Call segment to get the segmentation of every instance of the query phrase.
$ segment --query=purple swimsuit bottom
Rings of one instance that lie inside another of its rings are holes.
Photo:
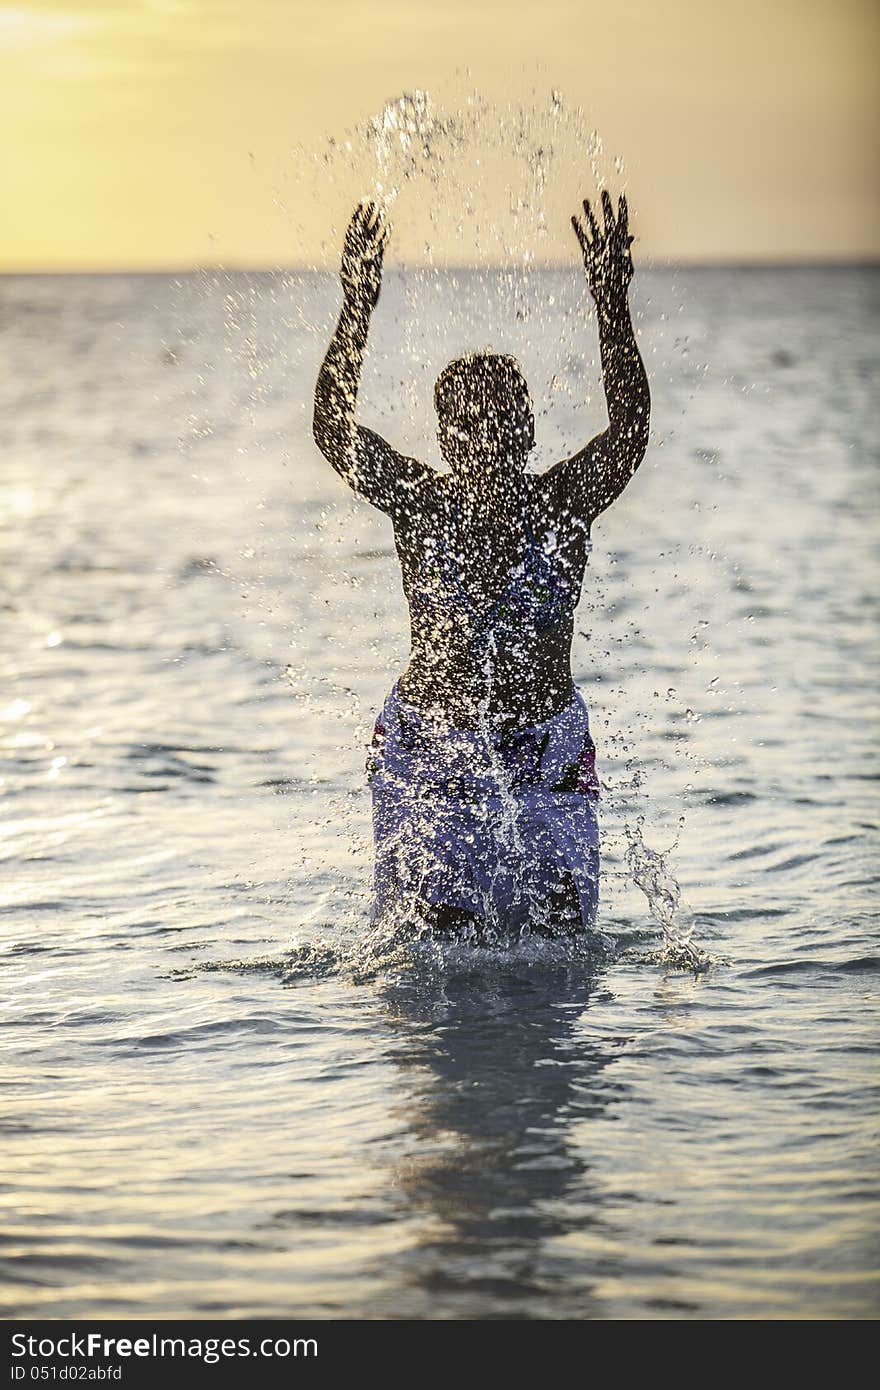
[[[458,909],[473,915],[491,932],[509,938],[545,928],[561,895],[577,897],[578,929],[589,930],[595,921],[598,899],[599,861],[596,804],[599,793],[587,708],[580,694],[548,722],[514,730],[489,725],[471,730],[452,729],[402,700],[395,684],[376,723],[367,766],[372,795],[375,848],[373,922],[406,921],[425,905]]]

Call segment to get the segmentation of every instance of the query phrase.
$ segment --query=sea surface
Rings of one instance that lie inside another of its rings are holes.
[[[573,658],[598,748],[604,869],[600,925],[612,945],[591,955],[527,943],[503,952],[387,952],[369,931],[370,827],[363,761],[374,715],[406,658],[407,622],[387,521],[348,493],[310,442],[311,388],[339,301],[336,280],[317,274],[7,277],[0,282],[0,807],[3,1099],[0,1268],[3,1316],[685,1319],[867,1318],[878,1313],[878,642],[878,269],[639,270],[632,294],[655,401],[653,445],[629,491],[596,526]],[[362,419],[435,464],[430,384],[449,358],[476,347],[514,352],[533,386],[541,468],[604,427],[594,320],[576,270],[388,273],[363,381]],[[708,970],[677,970],[661,963],[663,913],[711,959]]]

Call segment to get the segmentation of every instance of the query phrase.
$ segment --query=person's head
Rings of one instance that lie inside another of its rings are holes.
[[[469,481],[501,480],[504,474],[522,471],[534,442],[534,416],[528,387],[516,361],[512,357],[483,353],[466,356],[450,363],[436,381],[434,401],[438,417],[438,438],[442,456],[454,473]]]

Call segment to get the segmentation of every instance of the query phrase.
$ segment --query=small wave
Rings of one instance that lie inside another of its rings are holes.
[[[835,961],[819,958],[814,959],[781,961],[744,971],[746,978],[760,978],[778,976],[828,974],[869,974],[880,973],[880,958],[872,956],[866,956],[840,961]]]
[[[138,765],[139,776],[154,782],[163,779],[179,779],[198,784],[211,784],[216,780],[213,764],[195,760],[211,750],[181,748],[155,743],[144,743],[129,747],[126,754],[128,760]],[[135,786],[129,790],[150,790],[154,788]]]
[[[727,857],[731,861],[736,861],[767,856],[778,851],[784,847],[780,841],[771,841],[730,852]]]
[[[802,867],[807,864],[814,862],[819,856],[815,853],[807,853],[793,856],[779,863],[767,867],[766,872],[771,873],[775,873],[784,872],[793,869]]]
[[[733,807],[750,804],[758,800],[757,794],[750,791],[721,791],[717,789],[705,789],[697,793],[709,804],[720,807]]]
[[[880,973],[880,958],[871,956],[864,956],[835,964],[832,969],[838,972],[858,974],[865,973],[869,974]]]
[[[789,907],[774,907],[762,905],[752,907],[743,906],[729,909],[715,909],[711,911],[703,910],[699,915],[699,921],[701,926],[725,925],[738,922],[758,921],[789,916],[793,910]]]
[[[284,1209],[277,1212],[270,1221],[262,1223],[265,1228],[292,1226],[314,1225],[323,1228],[327,1226],[360,1227],[369,1227],[389,1224],[397,1218],[393,1211],[370,1211],[359,1207],[310,1209],[306,1208]]]
[[[743,972],[745,978],[757,978],[815,973],[819,969],[825,967],[828,963],[816,961],[779,961],[771,964],[752,968]]]

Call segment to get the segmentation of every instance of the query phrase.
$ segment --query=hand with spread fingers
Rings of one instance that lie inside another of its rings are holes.
[[[600,226],[588,200],[583,200],[583,219],[573,215],[571,221],[581,249],[592,295],[600,308],[610,307],[626,299],[627,290],[633,275],[633,264],[630,248],[634,239],[628,232],[628,209],[625,195],[620,195],[616,219],[611,196],[603,189],[601,196],[604,225]]]
[[[371,311],[375,306],[380,295],[383,257],[390,229],[381,212],[373,202],[359,204],[351,219],[346,233],[341,266],[341,278],[346,298],[358,306]]]

